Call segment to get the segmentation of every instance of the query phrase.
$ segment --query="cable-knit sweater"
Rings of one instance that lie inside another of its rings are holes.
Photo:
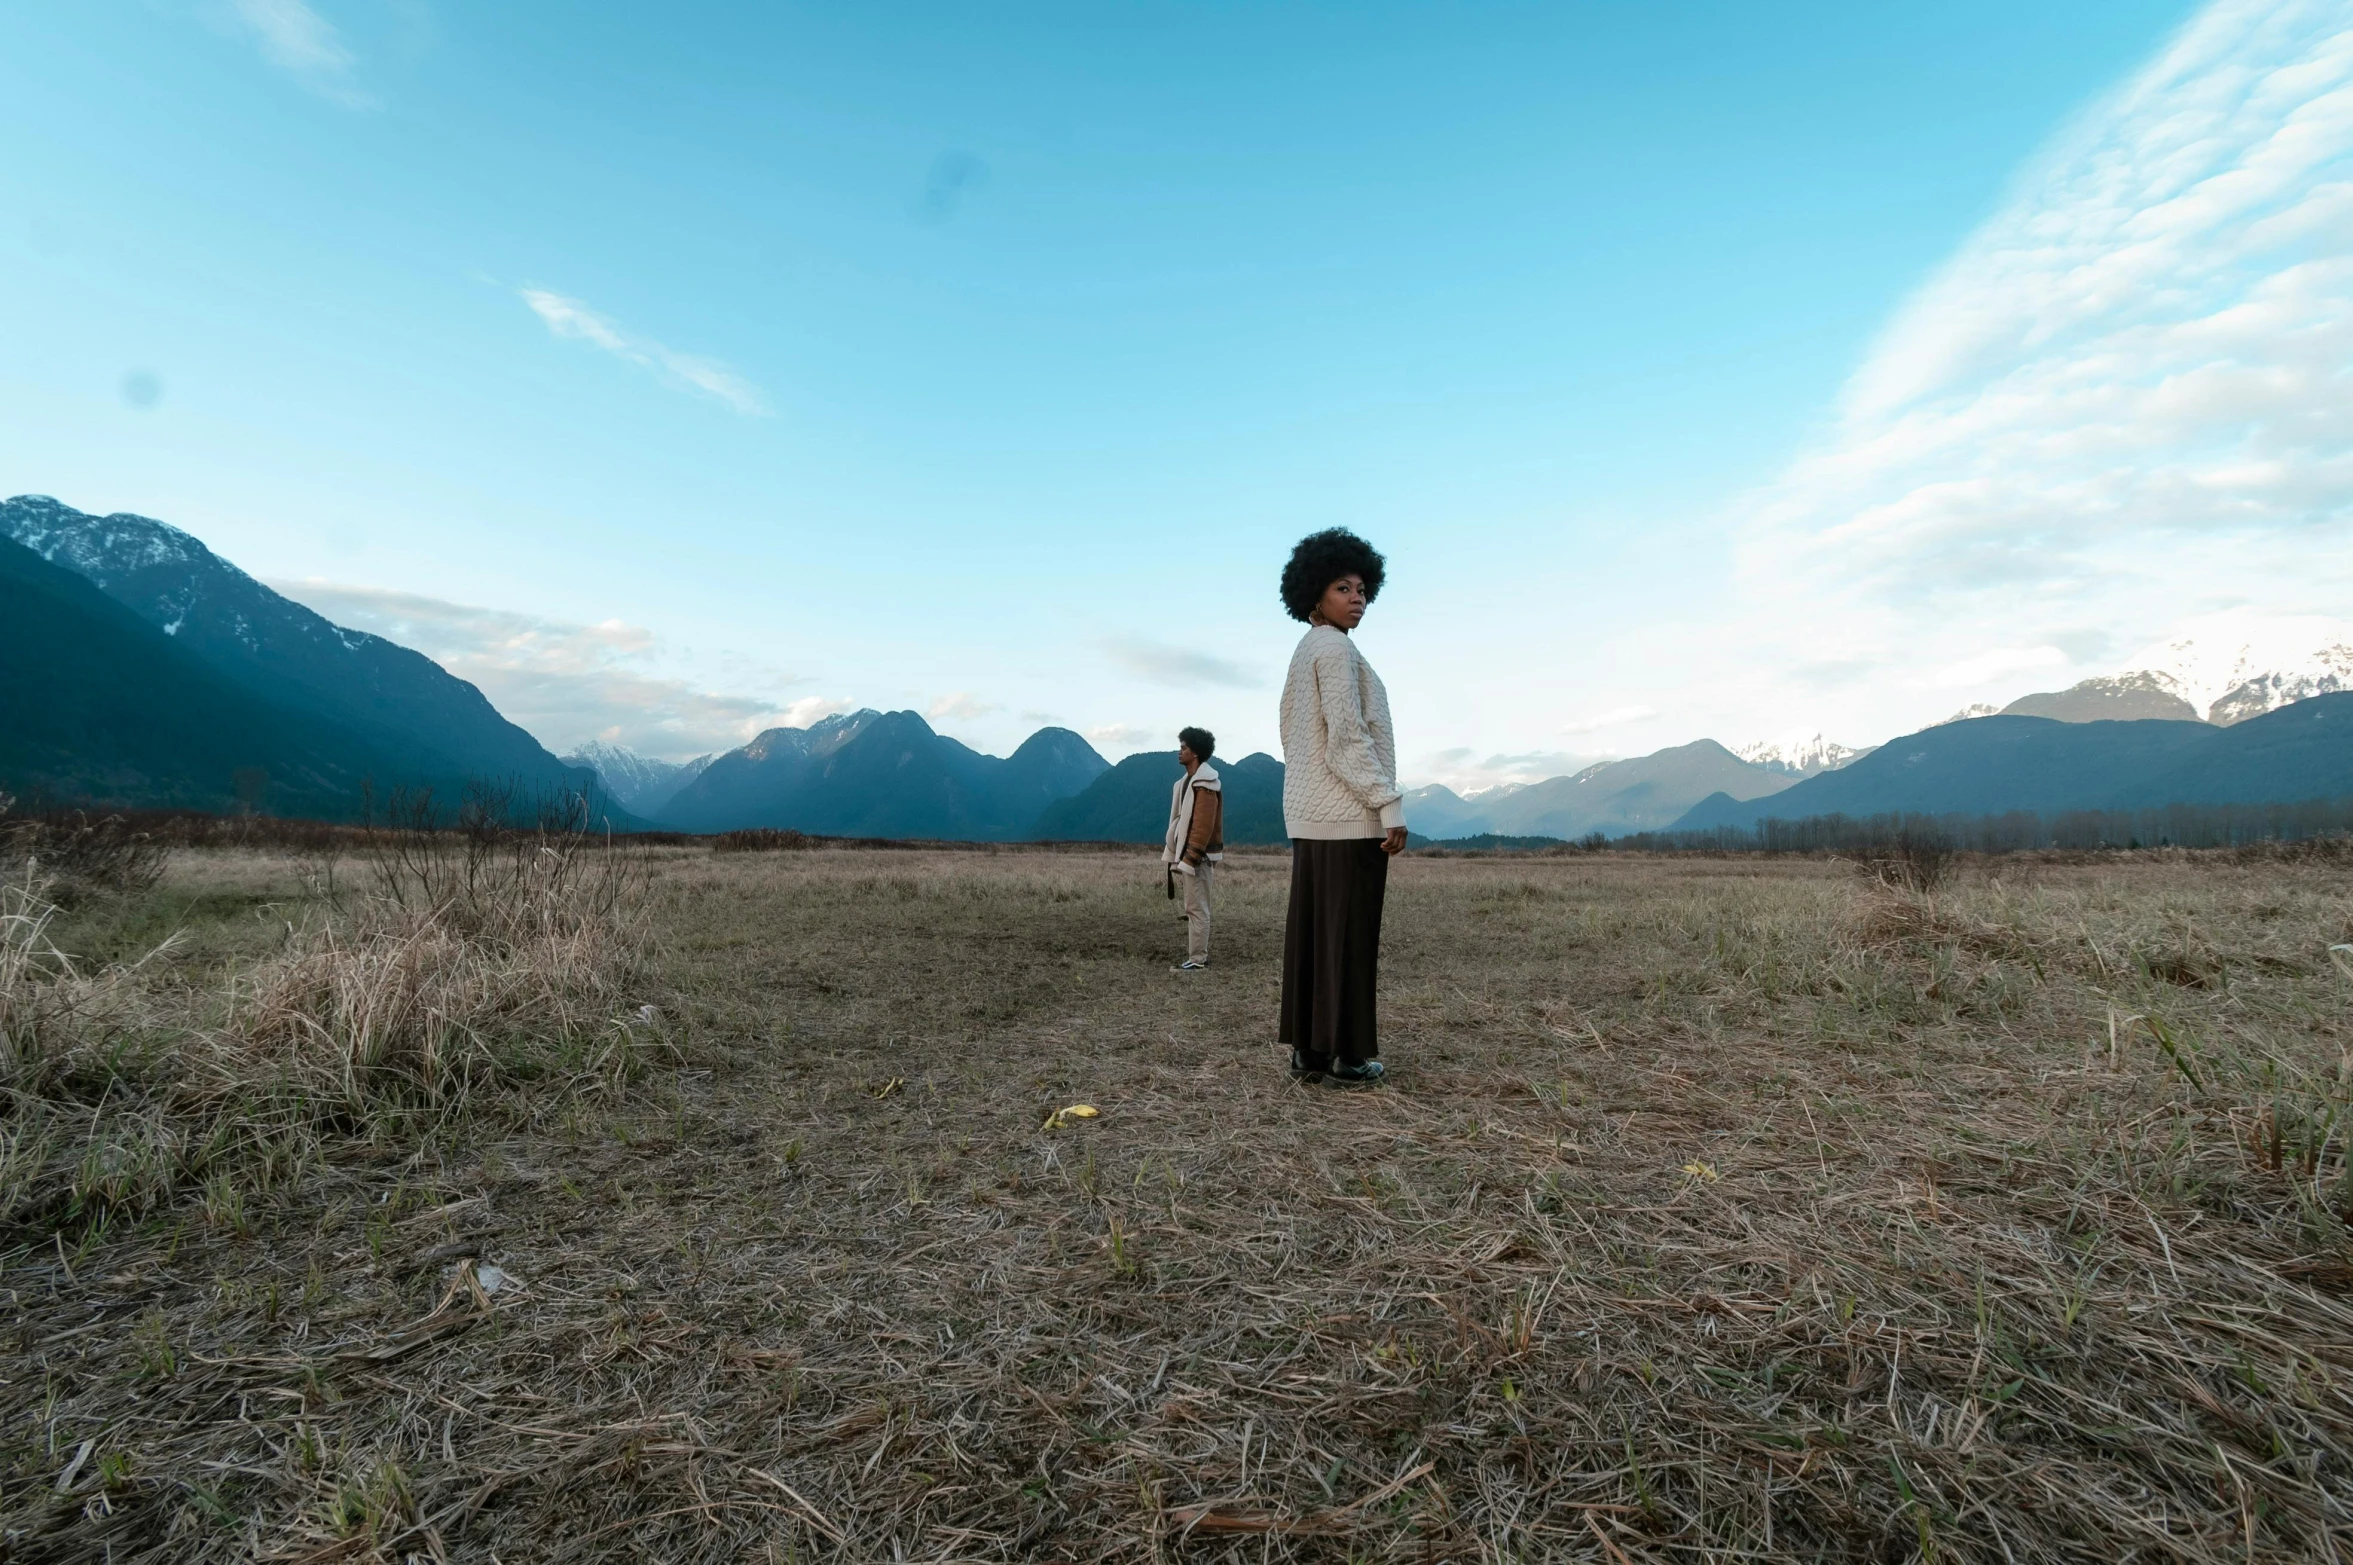
[[[1285,764],[1284,807],[1287,835],[1296,839],[1341,840],[1383,836],[1388,829],[1405,825],[1397,781],[1395,739],[1384,685],[1347,634],[1327,625],[1311,626],[1294,651],[1281,700],[1280,722]]]

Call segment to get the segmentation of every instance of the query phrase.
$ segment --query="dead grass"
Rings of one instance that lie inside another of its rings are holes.
[[[1970,871],[1928,897],[1804,861],[1407,860],[1393,882],[1384,1020],[1395,1086],[1361,1096],[1289,1085],[1270,1039],[1285,864],[1237,857],[1223,880],[1214,970],[1170,975],[1182,939],[1146,857],[813,851],[664,856],[652,896],[679,1064],[631,1089],[548,1096],[540,1111],[325,1157],[311,1178],[252,1195],[237,1226],[170,1204],[90,1248],[26,1246],[0,1272],[18,1310],[0,1404],[0,1506],[15,1559],[1593,1559],[2340,1560],[2353,1544],[2353,1273],[2346,1149],[2352,884],[2328,865],[2142,861]],[[166,882],[262,880],[283,869],[207,856]],[[1075,1101],[1101,1115],[1040,1128]]]
[[[624,1015],[623,993],[641,976],[642,920],[629,891],[643,879],[617,854],[583,864],[578,842],[519,840],[500,856],[506,872],[469,884],[466,895],[415,897],[413,877],[382,876],[368,892],[346,896],[313,864],[301,892],[268,906],[274,936],[247,959],[190,984],[173,961],[187,934],[177,929],[131,961],[91,962],[60,946],[59,910],[39,880],[0,887],[0,1090],[8,1107],[0,1138],[0,1230],[97,1246],[116,1224],[163,1214],[196,1185],[205,1189],[207,1215],[242,1228],[245,1195],[291,1181],[333,1148],[356,1142],[412,1143],[451,1133],[473,1109],[476,1088],[569,1066],[601,1078],[635,1060],[640,1028]]]

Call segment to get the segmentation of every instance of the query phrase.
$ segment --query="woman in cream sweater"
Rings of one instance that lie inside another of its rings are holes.
[[[1355,534],[1335,527],[1299,542],[1282,574],[1281,593],[1287,611],[1310,626],[1294,653],[1283,690],[1280,721],[1285,763],[1284,809],[1293,865],[1286,933],[1279,1038],[1292,1047],[1291,1073],[1345,1085],[1372,1085],[1383,1078],[1374,1012],[1378,951],[1388,859],[1404,847],[1407,834],[1396,777],[1396,747],[1385,688],[1350,637],[1382,585],[1384,558]]]

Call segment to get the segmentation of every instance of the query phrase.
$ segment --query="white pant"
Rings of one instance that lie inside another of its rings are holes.
[[[1210,882],[1214,866],[1205,860],[1189,876],[1179,871],[1177,877],[1183,887],[1184,910],[1188,928],[1187,959],[1193,961],[1207,963],[1211,919]]]

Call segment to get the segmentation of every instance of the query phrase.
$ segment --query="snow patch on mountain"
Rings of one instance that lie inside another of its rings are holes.
[[[368,739],[416,777],[503,779],[531,789],[565,789],[582,780],[526,732],[499,714],[480,690],[420,653],[342,626],[267,586],[175,526],[127,512],[92,516],[46,496],[22,495],[0,501],[0,536],[83,578],[217,671],[270,701],[309,709]]]
[[[101,517],[81,513],[50,496],[22,495],[10,498],[0,519],[5,535],[51,562],[72,570],[104,588],[113,580],[137,571],[180,565],[196,566],[250,581],[237,567],[217,557],[192,535],[163,522],[125,512]]]
[[[2327,616],[2278,616],[2237,609],[2192,621],[2173,637],[2143,649],[2125,662],[2125,675],[2148,673],[2214,723],[2233,724],[2307,697],[2353,689],[2353,624]]]
[[[681,763],[645,756],[627,747],[592,740],[562,758],[566,764],[594,769],[608,794],[624,808],[636,814],[651,815],[703,771],[715,757],[709,753]]]
[[[1787,775],[1807,777],[1838,769],[1869,753],[1869,747],[1859,748],[1828,740],[1821,732],[1802,729],[1732,747],[1735,755],[1752,764]]]

